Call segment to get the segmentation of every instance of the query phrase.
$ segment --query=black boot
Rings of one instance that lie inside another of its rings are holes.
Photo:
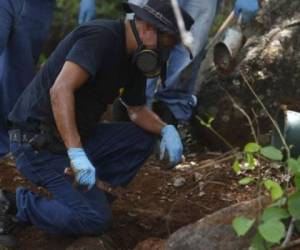
[[[15,193],[11,193],[0,189],[0,247],[4,246],[8,248],[15,247],[16,245],[16,240],[11,234],[14,229],[18,226],[18,223],[15,217],[16,211],[17,213]]]
[[[0,214],[3,213],[12,215],[16,215],[17,211],[16,200],[16,193],[7,191],[7,190],[0,189]]]
[[[0,249],[2,249],[2,247],[8,248],[12,248],[16,247],[17,243],[17,242],[16,238],[12,235],[12,231],[16,228],[18,224],[14,217],[10,216],[0,216],[0,231],[1,229],[0,236]]]

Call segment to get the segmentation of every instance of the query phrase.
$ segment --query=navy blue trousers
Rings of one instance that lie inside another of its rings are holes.
[[[17,218],[22,222],[34,224],[39,228],[50,233],[69,234],[98,234],[107,228],[111,219],[111,210],[105,194],[102,190],[95,186],[89,191],[74,187],[71,182],[70,178],[64,174],[64,168],[71,166],[67,154],[54,154],[46,150],[36,151],[28,144],[11,143],[11,150],[15,156],[17,169],[30,181],[45,188],[52,194],[52,198],[43,197],[25,188],[17,188],[17,205],[18,209]],[[110,124],[100,124],[97,129],[96,134],[83,146],[89,158],[96,168],[96,174],[99,179],[109,183],[113,186],[124,186],[128,184],[136,174],[151,153],[155,142],[155,135],[146,132],[132,123],[114,123]]]
[[[9,152],[9,145],[8,130],[6,122],[9,113],[15,104],[18,98],[26,87],[31,81],[35,73],[35,67],[39,57],[42,47],[48,36],[52,20],[52,17],[55,4],[55,0],[1,0],[0,3],[0,158]]]

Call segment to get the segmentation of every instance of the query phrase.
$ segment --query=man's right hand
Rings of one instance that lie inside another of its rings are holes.
[[[69,148],[68,151],[68,155],[70,159],[72,168],[73,168],[75,175],[76,182],[80,185],[83,185],[88,186],[89,191],[92,187],[93,187],[96,181],[95,168],[90,161],[82,148]]]
[[[160,147],[160,159],[162,160],[164,157],[165,151],[167,151],[169,158],[170,163],[172,167],[174,167],[182,161],[183,147],[180,136],[176,129],[173,125],[166,125],[161,131],[161,135],[162,137]]]

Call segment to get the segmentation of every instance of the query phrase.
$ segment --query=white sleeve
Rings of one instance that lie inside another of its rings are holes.
[[[129,3],[135,4],[142,7],[143,6],[146,4],[147,0],[128,0]]]

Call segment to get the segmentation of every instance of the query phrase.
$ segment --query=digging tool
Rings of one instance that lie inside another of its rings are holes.
[[[205,53],[211,49],[212,47],[220,37],[229,25],[231,24],[235,17],[234,11],[232,11],[228,16],[216,33],[214,36],[206,46],[204,50],[205,52]],[[194,65],[193,64],[192,62],[188,64],[182,72],[182,79],[181,83],[183,84],[187,84],[189,82],[184,80],[185,79],[187,79],[193,70]],[[203,57],[201,52],[198,56],[197,54],[196,57],[199,56]]]
[[[76,182],[75,177],[75,173],[76,173],[74,169],[75,168],[70,167],[66,167],[68,168],[65,168],[64,173],[72,178],[74,187],[79,187],[79,184]],[[107,192],[109,192],[110,186],[110,185],[102,181],[100,181],[97,177],[96,179],[96,183],[97,187]],[[86,191],[88,190],[86,186]]]
[[[225,75],[231,74],[233,70],[234,70],[236,62],[236,57],[238,56],[239,52],[245,41],[244,37],[241,30],[242,15],[239,16],[239,17],[236,25],[226,29],[220,42],[217,43],[214,47],[214,52],[213,54],[214,62],[218,71]]]

